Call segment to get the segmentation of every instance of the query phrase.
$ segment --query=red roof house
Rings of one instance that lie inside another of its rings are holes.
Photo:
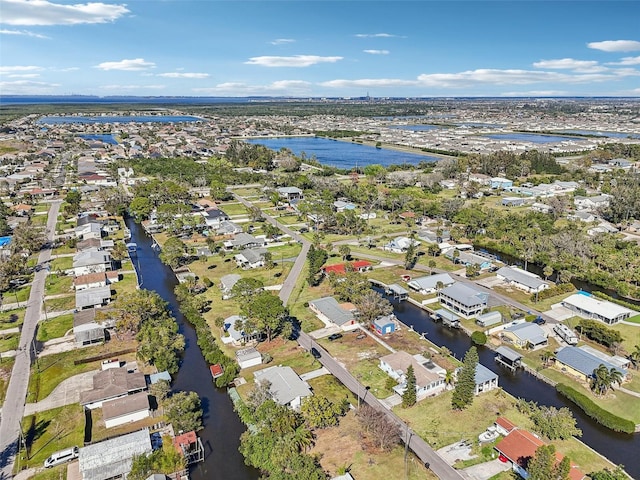
[[[326,275],[333,273],[340,275],[345,274],[347,270],[347,265],[350,265],[353,269],[353,271],[362,272],[371,269],[372,263],[365,260],[357,260],[359,261],[349,262],[327,266],[322,269]]]

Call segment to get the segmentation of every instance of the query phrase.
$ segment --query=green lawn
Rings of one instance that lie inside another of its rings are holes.
[[[69,330],[73,328],[73,314],[67,314],[44,321],[39,324],[37,335],[37,340],[41,342],[45,342],[52,339],[63,337]]]
[[[20,337],[20,333],[14,333],[10,334],[0,335],[0,352],[5,352],[17,349],[19,344]]]
[[[8,311],[0,312],[0,330],[18,327],[23,324],[26,307],[23,308],[15,309]],[[16,318],[15,321],[10,321],[14,318]]]
[[[355,378],[359,380],[361,384],[370,387],[369,394],[373,394],[377,398],[382,399],[394,394],[393,390],[387,388],[387,381],[390,377],[379,368],[379,362],[378,358],[368,358],[360,361],[356,364],[351,366],[350,372]]]
[[[623,338],[622,346],[626,352],[633,352],[636,345],[640,345],[640,326],[622,324],[620,323],[611,327],[621,333]]]
[[[28,301],[30,295],[31,289],[31,285],[25,285],[16,290],[5,291],[2,295],[2,302],[7,304],[14,303],[20,303]]]
[[[57,312],[71,310],[75,309],[75,294],[71,294],[66,296],[51,299],[47,299],[44,301],[46,308],[46,312]]]
[[[55,452],[73,446],[83,447],[84,443],[84,408],[77,404],[67,406],[46,411],[25,417],[22,422],[23,431],[28,447],[28,456],[23,450],[19,456],[25,456],[19,468],[41,467],[45,459]],[[56,479],[66,474],[66,464],[50,469],[57,472]],[[18,465],[16,461],[16,470]]]
[[[40,203],[36,205],[34,211],[36,213],[48,212],[49,210],[50,204],[46,203]]]
[[[228,202],[219,205],[219,209],[224,211],[227,215],[231,216],[242,215],[247,216],[247,209],[243,203],[237,202]]]
[[[45,286],[46,286],[45,293],[47,295],[53,295],[64,294],[68,293],[73,292],[73,276],[69,275],[59,274],[55,273],[51,273],[46,277]]]
[[[636,315],[627,319],[626,321],[629,322],[633,323],[640,324],[640,314]]]
[[[73,268],[73,257],[60,257],[54,259],[50,261],[51,268],[51,272],[55,272],[59,270],[65,271]]]
[[[115,291],[115,294],[112,295],[113,299],[117,298],[118,295],[122,293],[131,293],[135,291],[137,287],[137,275],[134,273],[129,273],[122,275],[122,279],[117,282],[110,285],[112,292]]]
[[[1,405],[4,401],[9,381],[9,378],[13,369],[15,358],[2,358],[0,361],[0,403]]]
[[[515,288],[506,288],[497,286],[492,289],[497,292],[524,304],[538,311],[543,312],[551,309],[551,305],[559,303],[566,298],[576,292],[575,291],[569,292],[536,302],[531,301],[531,295]]]

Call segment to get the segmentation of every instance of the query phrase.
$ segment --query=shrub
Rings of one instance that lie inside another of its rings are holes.
[[[561,394],[573,402],[589,416],[602,425],[614,431],[632,434],[635,432],[635,425],[632,421],[617,416],[599,406],[588,397],[569,386],[560,383],[556,385],[556,390]]]
[[[531,301],[542,300],[550,298],[559,295],[571,292],[576,288],[570,283],[563,283],[565,284],[560,284],[541,291],[537,294],[531,294]]]
[[[476,345],[482,345],[486,344],[487,340],[487,337],[485,333],[480,331],[474,331],[471,336],[471,338],[472,342]]]
[[[207,277],[203,277],[203,279],[202,280],[206,288],[209,288],[213,286],[213,282]]]

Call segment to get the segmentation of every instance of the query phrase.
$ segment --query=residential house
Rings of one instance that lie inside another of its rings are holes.
[[[233,235],[243,232],[242,227],[230,221],[221,221],[219,226],[216,230],[217,235]]]
[[[118,271],[108,271],[106,272],[99,272],[82,275],[75,277],[73,281],[74,287],[76,291],[86,290],[92,288],[104,287],[113,283],[117,283],[119,281],[120,275]]]
[[[486,270],[493,267],[492,259],[490,257],[486,256],[481,253],[467,250],[461,250],[459,245],[445,251],[444,254],[446,258],[448,258],[456,263],[466,266],[474,265],[478,265],[481,270]],[[460,253],[455,254],[455,250]]]
[[[75,277],[76,276],[99,272],[105,272],[112,269],[112,261],[111,256],[108,252],[95,249],[87,249],[74,255],[72,264]]]
[[[578,196],[574,197],[574,204],[576,209],[580,210],[593,211],[597,211],[598,209],[607,208],[610,202],[611,196],[606,194],[590,197]]]
[[[501,203],[502,206],[513,207],[517,207],[522,206],[526,204],[526,199],[520,197],[516,197],[510,196],[508,197],[503,197]]]
[[[331,273],[342,275],[346,274],[347,271],[355,271],[361,273],[372,269],[372,263],[368,261],[364,260],[356,260],[356,261],[337,264],[326,266],[321,269],[324,274],[328,276]]]
[[[338,213],[339,213],[350,210],[354,210],[356,209],[356,205],[350,202],[349,202],[338,200],[333,203],[333,209]]]
[[[443,392],[446,386],[444,379],[446,371],[436,364],[420,355],[412,355],[402,350],[380,357],[379,367],[399,384],[392,389],[398,394],[402,395],[406,389],[406,372],[410,364],[413,368],[416,379],[416,393],[419,400],[429,396],[433,396]]]
[[[80,393],[80,404],[88,409],[101,408],[103,403],[109,400],[122,397],[146,390],[147,386],[144,374],[140,372],[129,372],[126,367],[120,367],[116,368],[110,368],[96,373],[93,377],[93,389]]]
[[[547,214],[551,213],[552,209],[549,205],[543,203],[535,202],[531,205],[530,209],[534,211]]]
[[[527,471],[529,463],[534,456],[537,449],[542,446],[547,445],[541,439],[528,431],[516,428],[510,431],[494,448],[499,452],[501,458],[508,460],[512,465],[512,469],[523,478],[526,479],[530,476]],[[569,475],[569,480],[582,480],[587,476],[576,467],[572,463]],[[558,463],[565,457],[557,452],[555,457]]]
[[[240,369],[251,368],[249,367],[260,365],[262,362],[262,354],[253,347],[248,347],[236,351],[235,354]]]
[[[475,385],[474,394],[478,395],[483,392],[486,392],[498,387],[498,375],[483,365],[478,363],[475,370]]]
[[[555,352],[554,367],[567,374],[577,378],[585,382],[589,382],[592,377],[595,370],[602,364],[609,370],[613,369],[620,372],[623,376],[623,382],[627,375],[627,370],[588,351],[575,346],[563,346]]]
[[[111,287],[109,285],[100,287],[90,288],[82,290],[76,292],[76,310],[82,310],[90,308],[98,308],[107,305],[111,300]]]
[[[499,177],[494,177],[489,180],[489,185],[491,189],[500,189],[505,190],[509,189],[513,187],[513,181],[505,178]]]
[[[344,308],[332,297],[324,297],[309,302],[309,308],[324,322],[326,326],[338,326],[342,328],[352,326],[357,323],[353,312]]]
[[[514,287],[529,293],[538,293],[550,287],[549,283],[543,280],[537,275],[516,267],[504,266],[497,271],[497,278]]]
[[[222,300],[228,299],[232,297],[231,291],[233,287],[242,277],[237,274],[230,274],[224,276],[220,278],[220,287],[222,294]]]
[[[443,289],[438,292],[438,299],[443,306],[465,318],[470,318],[479,315],[487,306],[489,295],[476,289],[470,285],[463,283],[457,282]]]
[[[147,392],[140,392],[104,402],[102,407],[104,423],[107,429],[145,419],[150,416],[150,407]]]
[[[637,314],[637,312],[617,304],[604,300],[599,299],[583,292],[566,297],[561,303],[562,306],[567,308],[583,318],[587,318],[599,320],[607,324],[611,325],[619,322]]]
[[[444,273],[420,277],[410,280],[407,284],[409,287],[424,295],[430,294],[436,292],[440,284],[442,288],[452,285],[455,281],[449,274],[445,273]]]
[[[73,321],[73,334],[77,345],[82,346],[91,344],[104,342],[106,338],[105,332],[106,328],[113,326],[109,323],[100,323],[96,322],[95,317],[96,309],[86,309],[86,310],[75,311]]]
[[[206,226],[209,228],[216,229],[220,228],[222,222],[229,221],[229,216],[223,211],[219,209],[215,208],[209,208],[202,214],[205,221]]]
[[[610,234],[614,233],[618,233],[618,229],[611,224],[607,222],[601,222],[596,226],[588,229],[587,232],[588,235],[593,236],[603,233],[608,233]]]
[[[433,243],[440,244],[448,241],[451,239],[449,231],[444,229],[440,230],[420,229],[417,235],[419,239],[425,242],[429,243]]]
[[[510,421],[504,417],[498,417],[494,423],[496,430],[500,435],[505,436],[509,434],[513,430],[518,427]]]
[[[585,211],[577,211],[566,216],[570,220],[581,221],[587,223],[591,223],[597,221],[597,216],[589,212]]]
[[[267,252],[267,250],[263,248],[258,248],[256,249],[247,249],[242,251],[234,256],[237,265],[243,269],[252,269],[259,268],[265,265],[265,255]]]
[[[382,249],[386,251],[390,251],[394,253],[405,253],[408,249],[411,244],[415,246],[419,245],[420,241],[411,239],[407,237],[397,237],[390,242],[384,245]]]
[[[79,449],[79,469],[82,480],[105,480],[121,478],[125,478],[131,470],[134,457],[151,454],[152,450],[151,438],[148,429],[143,429],[132,433],[112,438],[101,442],[97,442]]]
[[[295,410],[299,410],[303,399],[313,394],[309,385],[299,377],[291,367],[285,366],[274,366],[254,372],[254,377],[256,384],[265,381],[269,382],[271,395],[276,403],[288,406]]]
[[[83,240],[94,238],[99,240],[102,236],[102,224],[100,223],[91,222],[75,227],[74,231],[76,238]]]
[[[224,344],[231,344],[234,346],[241,346],[251,341],[257,340],[260,336],[259,332],[255,330],[252,332],[244,332],[244,323],[247,318],[237,315],[233,315],[224,319],[223,328],[225,334],[221,339]]]
[[[519,323],[513,323],[502,330],[502,338],[520,348],[533,349],[548,345],[547,335],[543,329],[537,324],[523,321]]]
[[[22,203],[19,203],[10,207],[11,211],[17,216],[26,217],[30,215],[33,211],[34,207],[30,205]]]
[[[246,249],[264,247],[266,246],[266,239],[263,237],[255,237],[247,233],[242,232],[235,235],[233,239],[225,241],[223,244],[225,249],[228,250]]]
[[[293,201],[298,201],[304,198],[302,190],[296,187],[281,187],[276,190],[281,197],[290,203]]]
[[[392,333],[396,330],[396,325],[397,321],[395,316],[392,314],[380,317],[374,320],[371,325],[373,330],[380,335],[384,335]]]

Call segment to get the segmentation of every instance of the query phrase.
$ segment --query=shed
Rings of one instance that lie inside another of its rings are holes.
[[[168,371],[162,371],[164,372],[159,372],[154,374],[150,374],[149,377],[149,383],[153,385],[154,384],[158,383],[159,381],[164,380],[168,382],[171,382],[172,380],[171,376]]]
[[[476,322],[479,326],[484,327],[490,326],[495,324],[502,323],[502,314],[498,311],[492,311],[484,314],[480,315],[476,318]]]
[[[235,352],[236,359],[241,369],[247,368],[258,365],[262,364],[262,357],[259,351],[258,351],[253,347],[247,347],[249,348],[242,349]]]
[[[383,335],[394,332],[396,328],[395,318],[396,317],[392,314],[386,316],[380,317],[373,321],[372,327],[379,335]]]

